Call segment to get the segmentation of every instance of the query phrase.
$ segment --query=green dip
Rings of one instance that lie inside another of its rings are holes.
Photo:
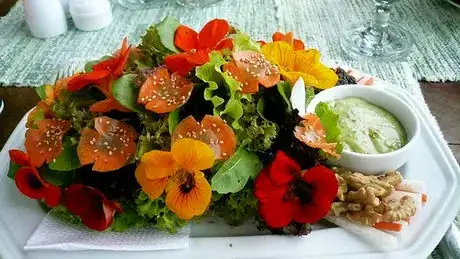
[[[346,98],[327,102],[330,109],[339,115],[338,127],[341,131],[340,140],[345,150],[366,154],[387,153],[398,149],[402,147],[406,144],[406,134],[404,129],[400,122],[389,112],[360,98],[353,97]]]

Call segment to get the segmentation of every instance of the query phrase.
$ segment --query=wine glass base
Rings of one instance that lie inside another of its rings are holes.
[[[221,0],[176,0],[176,3],[182,6],[187,7],[198,8],[207,7],[211,5],[223,1]]]
[[[411,33],[394,23],[389,23],[387,29],[382,33],[374,29],[369,24],[368,26],[361,24],[357,25],[353,25],[346,29],[341,41],[341,47],[344,52],[353,58],[358,59],[372,59],[380,61],[395,61],[405,59],[410,52],[414,44],[414,40]]]

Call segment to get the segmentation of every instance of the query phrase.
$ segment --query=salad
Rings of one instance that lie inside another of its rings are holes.
[[[147,30],[138,46],[131,46],[125,38],[120,48],[111,55],[86,63],[85,70],[36,89],[41,100],[28,116],[24,150],[10,150],[11,163],[8,174],[22,194],[41,203],[51,215],[71,224],[80,224],[97,231],[124,231],[131,228],[153,227],[173,233],[191,222],[199,223],[203,217],[221,217],[229,226],[251,221],[261,229],[268,229],[275,233],[302,235],[310,233],[310,225],[324,219],[337,217],[381,230],[400,231],[404,222],[416,214],[418,197],[426,197],[423,188],[410,189],[397,171],[382,177],[364,175],[326,166],[328,157],[339,158],[343,146],[337,142],[340,131],[336,112],[324,109],[320,115],[304,114],[304,108],[318,92],[343,84],[373,84],[373,78],[356,78],[351,71],[329,67],[321,62],[319,51],[308,48],[291,33],[274,32],[272,42],[256,41],[221,18],[210,21],[198,32],[168,17]],[[419,194],[415,195],[393,194],[397,190]],[[366,221],[369,209],[373,208],[372,221]],[[406,209],[400,216],[395,216],[403,204]],[[292,89],[302,89],[299,105],[299,93]]]

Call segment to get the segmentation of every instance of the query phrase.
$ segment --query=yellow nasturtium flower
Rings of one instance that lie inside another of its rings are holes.
[[[315,49],[301,50],[295,50],[292,46],[285,42],[281,41],[276,41],[278,42],[269,43],[262,46],[262,52],[266,59],[275,64],[278,65],[281,75],[288,81],[293,84],[297,81],[299,77],[302,77],[306,85],[322,89],[332,88],[338,80],[338,77],[332,69],[321,63],[319,51]]]

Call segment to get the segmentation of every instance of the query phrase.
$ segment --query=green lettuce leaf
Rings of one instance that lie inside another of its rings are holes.
[[[137,213],[137,209],[136,204],[132,204],[132,202],[128,203],[123,201],[122,205],[123,211],[122,213],[117,213],[114,218],[113,224],[111,225],[110,229],[117,232],[123,232],[129,229],[134,228],[142,228],[147,227],[151,224],[148,219],[143,217]]]
[[[173,18],[167,16],[163,21],[159,23],[148,28],[145,34],[141,39],[141,43],[139,44],[138,48],[140,52],[140,57],[134,61],[138,66],[140,68],[152,68],[159,65],[163,64],[164,57],[175,53],[179,52],[175,46],[174,41],[174,37],[176,29],[180,26],[179,22]]]
[[[138,196],[135,201],[137,209],[137,214],[143,217],[150,219],[155,228],[173,233],[176,233],[179,229],[184,227],[187,223],[187,221],[182,220],[166,207],[165,200],[162,196],[154,200],[150,199],[144,192],[140,192]]]
[[[137,98],[139,94],[139,88],[136,87],[136,81],[137,75],[133,74],[129,74],[121,77],[115,81],[111,90],[114,97],[120,104],[129,109],[136,112],[141,112],[144,110],[142,106],[137,103]]]
[[[175,129],[179,122],[179,113],[180,115],[179,109],[177,109],[170,113],[169,112],[168,119],[168,123],[169,133],[172,135]]]
[[[46,99],[46,89],[47,85],[45,84],[46,85],[42,85],[36,88],[35,89],[40,99],[42,100]]]
[[[44,166],[40,168],[39,167],[39,171],[40,175],[45,181],[57,186],[67,186],[73,183],[77,176],[76,172],[75,170],[69,171],[59,171],[53,170],[47,167],[48,166]]]
[[[315,92],[313,87],[307,87],[306,90],[306,108],[311,101],[312,101],[315,96]]]
[[[53,162],[49,164],[49,168],[52,170],[57,171],[70,171],[80,167],[81,166],[77,153],[77,145],[76,141],[73,141],[71,137],[67,136],[63,138],[63,150]]]
[[[263,98],[259,98],[258,102],[251,96],[245,96],[241,101],[243,109],[243,115],[238,122],[241,127],[234,130],[238,140],[241,143],[248,142],[246,147],[249,151],[260,152],[264,152],[270,149],[276,138],[279,130],[277,125],[273,122],[270,121],[265,118],[265,102]]]
[[[259,158],[256,154],[247,151],[245,147],[241,145],[235,153],[227,160],[224,163],[217,172],[211,179],[211,184],[212,190],[218,193],[223,194],[230,193],[234,193],[238,192],[243,189],[249,179],[254,179],[262,169],[263,165]]]
[[[56,218],[66,223],[74,225],[82,225],[82,221],[81,221],[80,217],[73,215],[72,213],[68,211],[66,207],[62,205],[60,205],[50,210],[49,213],[51,216]]]
[[[234,52],[241,51],[252,51],[259,52],[261,51],[260,46],[260,44],[255,41],[254,41],[246,34],[239,31],[238,31],[233,40],[233,50]]]
[[[210,61],[196,69],[196,76],[209,85],[204,89],[204,99],[211,102],[213,105],[213,114],[219,116],[226,116],[231,119],[233,128],[239,128],[238,120],[242,117],[243,113],[241,102],[242,95],[240,91],[241,87],[240,83],[227,74],[222,71],[221,68],[226,62],[224,58],[217,52],[212,52],[210,55]]]
[[[17,170],[21,168],[21,166],[17,164],[10,160],[9,168],[7,176],[9,177],[9,178],[14,180]]]
[[[289,113],[292,109],[292,105],[290,101],[290,98],[292,90],[292,86],[289,82],[285,81],[282,81],[278,83],[277,88],[278,91],[288,108],[288,111]]]
[[[339,115],[331,109],[327,103],[321,102],[316,106],[315,111],[316,115],[320,118],[321,123],[326,131],[326,141],[329,143],[337,143],[337,150],[339,153],[343,151],[343,146],[340,142],[340,137],[341,131],[338,125]]]
[[[241,225],[244,221],[256,218],[258,214],[257,211],[257,206],[258,202],[251,187],[252,183],[253,182],[249,182],[244,189],[236,193],[232,193],[224,195],[219,194],[214,192],[212,196],[212,203],[209,212],[210,216],[215,216],[223,218],[226,223],[233,226]]]

